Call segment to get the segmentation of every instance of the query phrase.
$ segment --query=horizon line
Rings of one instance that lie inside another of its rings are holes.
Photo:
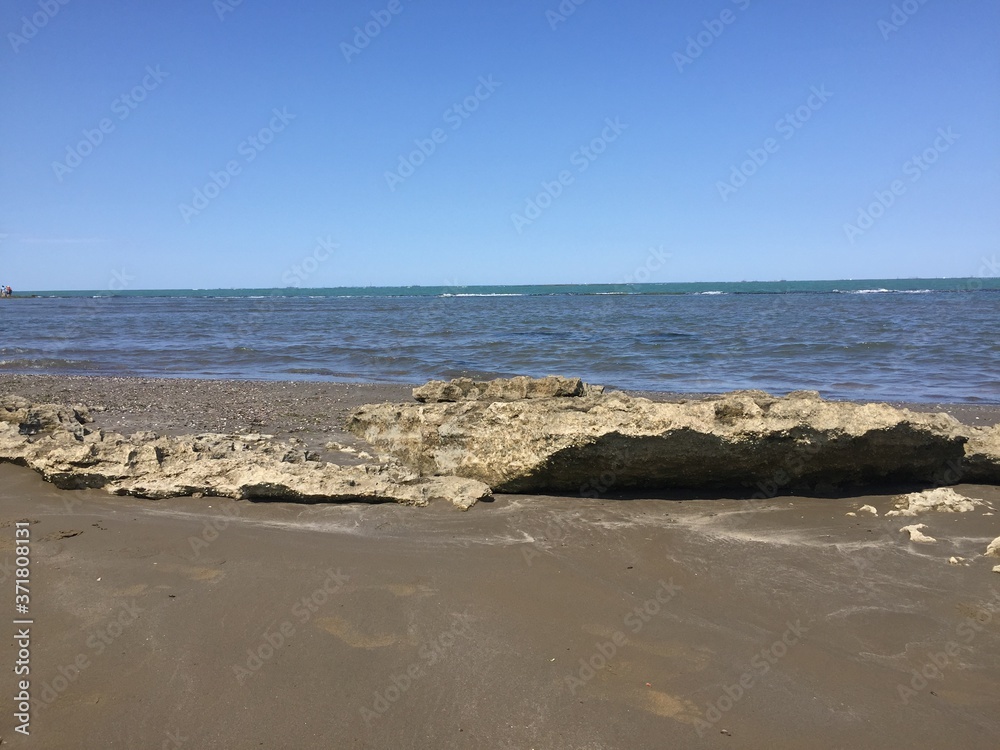
[[[838,282],[897,281],[926,281],[1000,280],[1000,276],[919,277],[874,277],[852,278],[752,280],[726,281],[715,280],[701,281],[627,282],[558,282],[536,283],[481,283],[464,285],[454,284],[418,284],[354,285],[311,287],[288,286],[280,287],[204,287],[192,288],[170,287],[153,287],[137,289],[96,289],[80,288],[15,290],[15,294],[74,292],[109,292],[120,294],[147,292],[233,291],[242,290],[253,291],[295,290],[299,291],[351,289],[434,289],[449,288],[468,289],[498,287],[502,288],[521,287],[584,287],[588,286],[623,287],[648,287],[693,284],[760,284]]]

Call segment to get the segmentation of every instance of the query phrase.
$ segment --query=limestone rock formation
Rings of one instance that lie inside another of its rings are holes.
[[[796,392],[779,399],[759,391],[743,391],[705,399],[663,404],[617,392],[601,394],[580,386],[575,397],[559,397],[370,405],[354,410],[347,429],[390,454],[422,476],[456,476],[479,480],[500,492],[549,492],[597,495],[593,488],[745,488],[766,493],[906,481],[934,481],[946,465],[961,465],[967,438],[961,425],[949,415],[917,413],[880,404],[826,402],[815,392]],[[437,385],[432,392],[417,391],[426,400],[444,390]],[[491,387],[478,385],[479,393],[488,393]]]
[[[916,524],[900,528],[900,532],[909,534],[910,541],[916,543],[929,544],[937,542],[937,538],[924,534],[922,530],[927,528],[926,524]]]
[[[987,556],[1000,557],[1000,537],[996,537],[988,546],[984,554]]]
[[[552,376],[537,379],[522,376],[508,379],[497,379],[489,381],[475,381],[469,378],[460,378],[445,382],[432,380],[422,386],[413,389],[413,396],[417,401],[431,403],[469,401],[508,401],[563,397],[573,397],[600,393],[604,390],[602,386],[591,386],[580,379]]]
[[[911,517],[928,512],[941,512],[960,513],[969,512],[984,504],[982,500],[961,495],[949,487],[941,487],[921,492],[902,495],[895,497],[895,509],[886,513],[886,517],[903,516]]]
[[[968,482],[984,484],[1000,485],[1000,424],[987,428],[969,428],[969,441],[966,447],[966,453],[963,465],[963,480]]]
[[[152,499],[197,494],[245,499],[290,500],[304,502],[359,501],[426,505],[430,500],[445,499],[464,509],[491,494],[489,488],[476,480],[454,477],[422,477],[396,464],[341,467],[315,460],[309,453],[291,445],[268,440],[265,436],[208,434],[166,438],[147,431],[128,436],[87,428],[90,418],[85,408],[31,403],[15,397],[0,398],[0,461],[10,461],[32,468],[61,489],[99,488],[115,494],[128,494]]]

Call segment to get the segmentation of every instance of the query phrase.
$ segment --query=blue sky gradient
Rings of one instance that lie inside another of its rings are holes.
[[[815,3],[732,0],[610,3],[605,0],[474,3],[386,0],[281,4],[259,0],[155,0],[145,3],[19,0],[4,6],[0,59],[0,281],[21,289],[286,287],[293,267],[311,269],[292,278],[295,286],[621,282],[641,267],[657,267],[648,281],[981,276],[1000,239],[1000,8],[991,0]],[[649,265],[652,250],[670,260]]]

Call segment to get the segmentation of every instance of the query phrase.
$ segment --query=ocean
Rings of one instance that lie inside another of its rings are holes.
[[[0,372],[360,382],[420,382],[434,378],[562,374],[617,388],[694,393],[753,388],[781,394],[798,389],[815,389],[827,398],[964,403],[1000,403],[1000,278],[472,287],[421,287],[324,289],[17,292],[17,298],[0,300]]]

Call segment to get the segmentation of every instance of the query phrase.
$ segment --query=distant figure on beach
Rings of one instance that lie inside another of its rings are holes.
[[[5,297],[12,297],[12,289],[9,285],[5,286],[0,285],[0,296]]]

